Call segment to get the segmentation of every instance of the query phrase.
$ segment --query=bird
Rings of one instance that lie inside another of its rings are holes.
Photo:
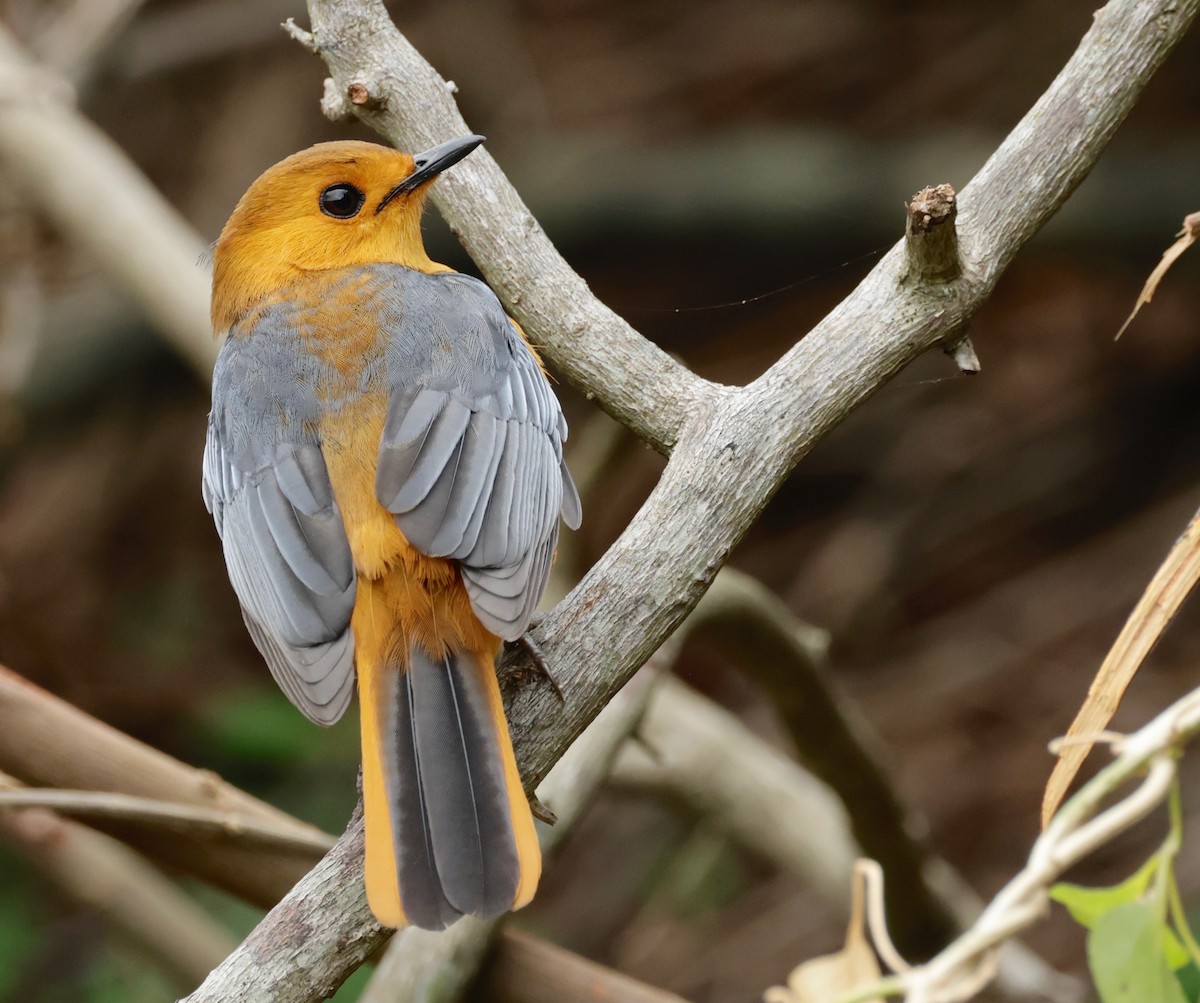
[[[215,365],[201,484],[246,627],[283,693],[315,724],[329,726],[343,716],[357,684],[360,707],[366,898],[381,925],[443,929],[465,914],[491,919],[527,904],[536,890],[542,863],[531,811],[518,771],[494,666],[502,644],[523,639],[548,580],[561,522],[578,529],[582,505],[562,454],[568,425],[538,355],[487,284],[429,259],[420,228],[423,207],[435,177],[470,154],[485,138],[470,134],[414,155],[355,140],[317,144],[265,170],[238,202],[213,249],[212,324],[222,342]]]

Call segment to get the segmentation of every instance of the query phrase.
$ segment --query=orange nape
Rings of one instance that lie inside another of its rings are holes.
[[[415,170],[413,156],[367,142],[345,141],[319,144],[285,159],[261,175],[243,196],[220,236],[214,252],[212,320],[215,331],[224,331],[250,308],[308,273],[317,273],[331,268],[390,262],[428,272],[450,270],[429,258],[423,243],[420,220],[429,185],[419,187],[379,213],[372,210],[398,182]],[[320,208],[321,192],[339,181],[364,193],[364,210],[346,220],[331,216]]]

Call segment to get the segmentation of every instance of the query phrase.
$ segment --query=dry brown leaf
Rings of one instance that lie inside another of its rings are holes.
[[[1200,211],[1185,217],[1181,231],[1177,235],[1178,239],[1164,252],[1160,261],[1147,279],[1131,313],[1116,335],[1117,340],[1132,321],[1143,305],[1150,302],[1162,278],[1183,252],[1200,238]]]
[[[787,988],[773,987],[764,994],[764,1003],[828,1003],[856,988],[878,980],[880,973],[873,951],[862,937],[847,943],[843,950],[836,953],[811,959],[801,964],[789,975]],[[866,1003],[883,1003],[880,997],[874,997]]]
[[[1058,759],[1044,793],[1042,807],[1042,828],[1048,824],[1099,734],[1111,719],[1130,681],[1171,621],[1184,600],[1200,578],[1200,512],[1192,519],[1156,572],[1105,658],[1075,719],[1068,730],[1066,739],[1058,751]]]
[[[792,971],[788,978],[786,988],[778,986],[767,989],[763,996],[764,1003],[828,1003],[856,989],[878,981],[881,975],[875,955],[866,938],[864,927],[864,879],[856,870],[853,882],[851,913],[844,946],[841,951],[805,961]],[[863,1003],[884,1003],[880,997],[873,997]]]

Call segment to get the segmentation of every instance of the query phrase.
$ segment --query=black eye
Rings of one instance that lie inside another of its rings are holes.
[[[365,196],[362,191],[353,185],[343,183],[330,186],[321,193],[319,203],[322,212],[335,218],[345,219],[355,216],[360,210],[365,200]]]

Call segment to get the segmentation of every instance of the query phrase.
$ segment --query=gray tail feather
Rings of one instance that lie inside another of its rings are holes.
[[[431,658],[420,646],[412,647],[405,671],[384,673],[388,719],[383,730],[385,779],[392,819],[401,903],[411,924],[430,929],[442,929],[466,913],[493,919],[512,908],[521,876],[497,730],[473,654],[449,651],[440,659]]]

